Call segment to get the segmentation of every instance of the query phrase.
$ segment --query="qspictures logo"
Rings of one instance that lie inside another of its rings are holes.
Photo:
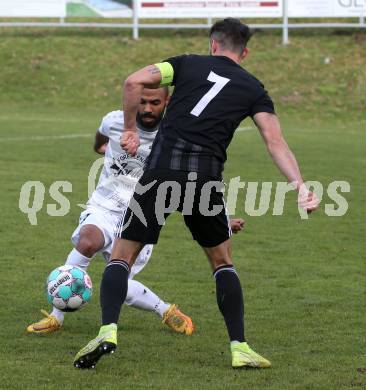
[[[220,181],[209,181],[200,189],[199,198],[199,212],[205,216],[214,216],[219,214],[224,206],[212,204],[211,199],[212,191],[222,191],[226,200],[226,211],[229,216],[238,215],[248,215],[254,217],[258,217],[266,215],[283,216],[286,207],[290,207],[289,202],[286,203],[286,198],[291,192],[295,192],[297,187],[296,183],[278,182],[246,182],[238,176],[226,180],[226,184]],[[65,216],[70,212],[71,204],[66,194],[71,193],[73,186],[71,182],[58,180],[54,182],[48,189],[41,181],[28,181],[21,186],[19,200],[19,208],[22,213],[26,214],[31,225],[38,225],[37,215],[44,207],[48,215],[52,217],[60,217]],[[164,214],[174,212],[178,207],[182,195],[184,200],[182,210],[183,215],[191,215],[193,210],[193,200],[196,195],[197,188],[196,184],[197,172],[189,172],[187,176],[187,183],[183,189],[179,182],[167,181],[159,184],[156,189],[155,214],[158,221],[161,225],[165,222]],[[120,166],[122,174],[106,177],[103,184],[103,191],[109,190],[110,195],[105,201],[114,200],[124,205],[128,204],[132,212],[146,225],[146,220],[139,204],[132,198],[133,190],[141,195],[157,185],[155,180],[143,186],[136,181],[141,172],[122,171],[124,167]],[[300,190],[303,195],[310,191],[315,193],[319,202],[319,208],[323,208],[326,216],[333,217],[340,217],[345,215],[350,208],[346,196],[351,190],[351,185],[346,181],[338,180],[325,184],[315,181],[307,181]],[[92,164],[87,178],[88,198],[97,190],[98,174],[104,163],[105,158],[100,158]],[[308,219],[309,215],[299,201],[298,207],[299,217],[304,220]],[[123,194],[129,199],[117,199],[121,186],[129,190]],[[46,190],[55,202],[44,204]],[[88,208],[86,204],[80,203],[76,205],[83,209]],[[166,201],[169,192],[169,202]],[[125,227],[130,222],[125,221]],[[115,160],[109,163],[116,164]]]

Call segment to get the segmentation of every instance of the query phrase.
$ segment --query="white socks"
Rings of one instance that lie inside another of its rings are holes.
[[[141,283],[135,280],[129,279],[128,282],[128,287],[127,296],[125,302],[128,305],[139,309],[146,310],[154,312],[162,318],[164,313],[169,309],[170,305],[161,300],[159,297],[148,288]]]
[[[69,254],[67,259],[65,265],[73,265],[78,267],[86,271],[90,263],[91,259],[83,255],[78,251],[74,248]],[[64,312],[54,307],[53,306],[53,310],[51,314],[52,315],[57,319],[60,324],[62,324],[64,319]]]
[[[73,265],[78,267],[86,271],[89,265],[92,258],[89,258],[80,253],[77,249],[74,248],[69,254],[67,259],[65,265]]]
[[[166,303],[148,288],[141,283],[130,278],[128,281],[128,290],[125,302],[128,305],[140,309],[154,312],[162,318],[165,312],[169,309],[170,305]],[[86,271],[90,263],[91,259],[83,255],[75,249],[73,249],[68,256],[65,265],[72,265],[77,266]],[[54,307],[51,315],[57,318],[57,319],[61,325],[63,322],[65,313]]]

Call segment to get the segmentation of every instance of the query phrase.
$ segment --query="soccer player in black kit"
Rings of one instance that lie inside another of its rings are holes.
[[[242,287],[231,258],[230,238],[231,234],[222,193],[219,186],[226,157],[226,150],[236,129],[242,120],[250,116],[258,128],[273,160],[289,182],[295,183],[299,195],[298,202],[308,212],[315,210],[319,204],[316,195],[306,189],[296,160],[283,137],[272,101],[261,83],[239,65],[248,53],[246,45],[250,37],[249,28],[236,19],[228,18],[215,23],[210,30],[210,56],[186,55],[170,58],[161,63],[148,66],[130,75],[125,82],[124,95],[125,131],[120,145],[133,156],[139,145],[139,138],[136,129],[136,113],[143,88],[157,88],[164,85],[173,85],[175,88],[156,137],[146,166],[124,219],[125,223],[119,227],[109,263],[106,267],[101,284],[102,325],[99,335],[78,352],[74,360],[74,366],[80,368],[94,367],[101,356],[114,351],[117,345],[117,325],[121,308],[126,296],[129,271],[143,245],[157,243],[162,224],[159,207],[163,193],[163,217],[167,217],[172,210],[172,203],[183,214],[186,225],[209,259],[216,283],[217,302],[226,324],[230,341],[233,368],[268,368],[272,363],[249,348],[244,335],[244,315]]]

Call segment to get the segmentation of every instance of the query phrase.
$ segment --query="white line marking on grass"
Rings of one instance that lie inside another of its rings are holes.
[[[52,140],[67,139],[88,138],[92,138],[92,134],[68,134],[66,135],[44,136],[41,135],[17,137],[0,138],[0,142],[22,141],[35,141]],[[241,127],[236,130],[236,132],[243,132],[250,131],[256,129],[253,127]]]
[[[92,135],[88,134],[69,134],[67,135],[46,136],[35,135],[37,136],[32,136],[26,137],[28,136],[19,137],[1,138],[0,136],[0,142],[5,141],[3,142],[14,141],[27,141],[31,140],[35,141],[52,140],[65,139],[86,138],[92,138]]]
[[[80,122],[80,118],[74,117],[68,118],[52,117],[40,117],[34,116],[20,117],[8,116],[0,115],[0,121],[24,122],[34,122],[32,121],[41,122],[46,122],[69,123],[69,122],[76,123]]]
[[[246,126],[248,127],[241,127],[236,130],[236,132],[241,132],[250,131],[255,129],[254,127],[250,127]]]

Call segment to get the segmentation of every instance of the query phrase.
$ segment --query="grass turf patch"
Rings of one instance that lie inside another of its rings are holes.
[[[287,389],[364,387],[366,364],[363,345],[365,321],[364,211],[365,185],[362,175],[366,168],[365,149],[364,78],[358,68],[365,65],[365,54],[359,47],[360,33],[339,35],[329,32],[318,35],[293,33],[291,47],[280,47],[277,34],[258,33],[251,43],[252,53],[246,65],[264,82],[277,104],[286,138],[296,154],[306,178],[321,181],[326,187],[332,180],[347,180],[351,185],[351,192],[345,195],[350,209],[343,218],[326,217],[323,205],[332,201],[326,194],[320,210],[304,222],[299,219],[293,196],[289,196],[283,216],[250,217],[244,213],[245,190],[240,192],[236,214],[247,219],[246,231],[233,238],[233,257],[245,289],[247,337],[253,347],[273,362],[273,368],[266,371],[231,371],[226,331],[215,302],[215,286],[202,251],[193,243],[178,214],[169,218],[149,265],[137,278],[167,301],[177,303],[197,324],[197,333],[190,338],[170,333],[154,314],[123,308],[118,347],[115,356],[102,360],[95,371],[81,372],[72,368],[73,355],[97,332],[100,316],[98,297],[103,263],[100,258],[94,259],[89,270],[95,286],[92,303],[81,311],[67,315],[63,329],[57,334],[40,337],[25,334],[26,325],[40,318],[39,309],[46,307],[44,284],[49,271],[63,263],[71,246],[69,240],[87,196],[87,173],[96,156],[92,151],[93,135],[105,113],[119,107],[122,79],[135,68],[178,53],[207,51],[203,32],[145,33],[141,41],[133,42],[121,31],[94,31],[1,30],[0,60],[2,65],[0,107],[1,182],[0,203],[2,209],[0,244],[2,301],[0,328],[2,388],[65,388],[72,383],[74,388],[143,388],[166,389],[184,387],[188,389],[224,388]],[[224,179],[239,176],[244,181],[284,181],[267,155],[259,134],[254,131],[237,132],[230,148]],[[45,205],[56,202],[46,193],[43,208],[37,215],[38,225],[32,227],[18,207],[20,187],[27,180],[41,180],[47,190],[56,179],[72,182],[74,192],[65,194],[70,201],[70,211],[65,217],[49,217]],[[53,137],[76,134],[87,137],[58,139]],[[332,59],[328,65],[322,62],[326,56]],[[345,49],[339,55],[339,44]],[[242,126],[252,126],[249,121]]]

